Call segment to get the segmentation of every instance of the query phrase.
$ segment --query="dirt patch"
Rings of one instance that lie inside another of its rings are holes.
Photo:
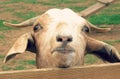
[[[10,7],[11,10],[11,8],[15,10],[15,12],[31,12],[29,11],[40,13],[50,8],[51,7],[45,6],[43,6],[40,4],[35,5],[37,4],[28,4],[21,2],[19,3],[7,4],[6,7]]]
[[[17,21],[23,20],[17,17],[12,15],[14,14],[10,13],[12,12],[3,12],[5,13],[1,13],[0,16],[0,20],[5,20],[9,21],[14,20],[19,20]],[[14,17],[14,18],[13,19],[13,17]]]
[[[1,0],[1,2],[5,2],[9,0],[7,0]]]

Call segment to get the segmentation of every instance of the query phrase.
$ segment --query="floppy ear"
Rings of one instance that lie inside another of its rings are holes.
[[[98,40],[92,39],[94,38],[87,37],[87,45],[86,49],[87,53],[93,54],[101,58],[102,60],[107,61],[111,63],[118,62],[120,62],[120,56],[117,50],[112,46],[108,44]]]
[[[26,51],[27,50],[32,52],[36,52],[36,49],[33,38],[32,37],[31,33],[27,33],[21,36],[16,40],[14,44],[5,57],[3,62],[5,63],[6,62],[18,54],[20,54]]]

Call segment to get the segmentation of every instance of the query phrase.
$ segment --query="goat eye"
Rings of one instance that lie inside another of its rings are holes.
[[[84,26],[82,30],[83,32],[87,32],[88,33],[90,31],[88,27],[86,26]]]
[[[43,28],[40,24],[38,24],[34,26],[34,31],[37,31]]]

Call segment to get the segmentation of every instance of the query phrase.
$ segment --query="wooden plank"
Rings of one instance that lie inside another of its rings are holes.
[[[100,65],[86,66],[80,67],[68,68],[64,69],[66,68],[60,69],[62,68],[57,68],[49,69],[51,68],[45,69],[40,69],[28,70],[14,71],[10,71],[0,72],[0,79],[119,79],[120,77],[120,63],[116,63],[114,64],[104,64]]]
[[[90,7],[80,12],[79,14],[84,17],[90,16],[91,14],[95,13],[103,8],[107,6],[111,3],[115,1],[116,0],[98,0],[98,2]]]

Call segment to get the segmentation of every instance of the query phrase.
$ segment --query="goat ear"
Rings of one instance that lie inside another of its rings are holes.
[[[100,28],[87,21],[86,22],[86,26],[89,27],[91,31],[99,32],[102,33],[107,32],[111,30],[111,28]]]
[[[92,39],[94,38],[87,37],[87,44],[86,51],[91,54],[93,54],[101,58],[102,60],[107,61],[111,63],[118,62],[120,62],[120,56],[117,50],[112,46],[108,44],[98,40]]]
[[[35,52],[34,49],[35,51],[35,46],[34,42],[30,33],[27,33],[21,36],[16,40],[14,44],[5,57],[3,62],[5,63],[6,62],[18,54],[20,54],[26,51],[26,50],[30,51]],[[32,47],[33,47],[33,48],[32,49]]]

